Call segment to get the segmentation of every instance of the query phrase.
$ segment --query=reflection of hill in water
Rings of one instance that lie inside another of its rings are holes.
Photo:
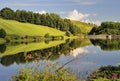
[[[47,44],[43,41],[44,42],[38,42],[26,44],[14,44],[16,45],[12,44],[13,45],[9,44],[11,45],[6,45],[6,47],[4,51],[4,53],[3,51],[0,55],[1,56],[13,55],[21,52],[27,52],[41,49],[49,48],[66,42],[63,40],[59,40],[61,41],[52,41]],[[3,49],[1,48],[0,48],[1,51]],[[3,46],[2,44],[1,46]]]
[[[91,43],[96,46],[100,46],[102,50],[107,50],[105,51],[109,50],[108,51],[120,50],[120,40],[114,39],[110,40],[96,39],[91,39]]]
[[[14,63],[20,64],[20,63],[26,63],[26,59],[27,61],[31,62],[31,61],[34,61],[34,60],[48,60],[49,59],[49,60],[55,60],[60,57],[63,53],[64,55],[69,55],[71,50],[72,50],[79,47],[86,46],[86,45],[90,45],[90,41],[87,38],[86,40],[73,40],[71,41],[71,40],[66,40],[66,43],[64,43],[63,42],[58,44],[58,45],[55,46],[52,46],[47,48],[40,49],[40,48],[39,49],[37,48],[37,49],[35,49],[36,47],[38,47],[38,45],[42,45],[38,43],[36,44],[37,46],[34,45],[32,45],[35,46],[35,48],[34,48],[35,50],[32,50],[27,52],[27,51],[24,51],[24,50],[27,50],[25,48],[21,48],[25,46],[26,47],[24,44],[23,46],[22,45],[15,45],[15,47],[14,46],[7,47],[6,51],[4,53],[1,54],[3,56],[1,57],[1,64],[5,66],[8,66]],[[19,52],[20,49],[24,49],[23,51]],[[31,46],[31,44],[30,45],[28,44],[29,48]],[[18,50],[18,53],[16,53],[16,50]],[[11,48],[11,50],[8,50],[8,48],[10,49]],[[13,53],[13,54],[9,54],[9,53]],[[19,47],[19,46],[22,46],[22,47]],[[15,52],[14,52],[14,49],[15,49]],[[5,54],[5,53],[8,53],[8,54]],[[54,43],[56,43],[55,41]],[[49,43],[48,45],[50,45]],[[17,47],[16,49],[15,47]],[[52,43],[53,44],[53,43]],[[37,45],[38,44],[38,45]],[[40,46],[41,47],[41,46]],[[33,47],[32,47],[33,48]],[[12,49],[13,49],[13,50]],[[11,51],[12,50],[12,51]],[[5,54],[5,55],[4,55]]]

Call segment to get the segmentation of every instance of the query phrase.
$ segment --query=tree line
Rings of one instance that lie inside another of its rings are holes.
[[[89,34],[113,34],[120,35],[120,23],[118,22],[104,22],[100,25],[102,26],[97,27],[93,27],[93,28],[90,32]]]
[[[80,33],[81,33],[81,32],[80,28],[75,25],[71,22],[71,20],[65,18],[65,19],[62,18],[58,15],[54,13],[49,13],[43,14],[35,13],[31,11],[21,10],[17,10],[15,11],[10,8],[6,8],[8,7],[1,9],[0,12],[0,16],[1,18],[15,20],[21,22],[26,22],[34,24],[47,26],[53,28],[58,29],[62,31],[67,32],[67,34],[69,37],[70,34],[76,35]],[[69,35],[68,35],[68,34],[69,32]]]

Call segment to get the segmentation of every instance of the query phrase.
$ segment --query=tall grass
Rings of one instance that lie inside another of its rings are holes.
[[[64,68],[66,67],[59,69],[61,70],[56,70],[60,67],[59,64],[54,64],[51,62],[46,61],[44,66],[42,70],[39,70],[39,69],[41,66],[37,61],[34,65],[30,66],[32,65],[28,65],[25,67],[21,68],[19,72],[17,73],[19,74],[14,74],[10,80],[11,81],[79,81],[79,80],[76,76],[69,68]]]

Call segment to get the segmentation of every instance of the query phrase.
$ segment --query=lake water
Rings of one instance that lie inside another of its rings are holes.
[[[62,63],[60,64],[65,66],[63,67],[69,67],[76,73],[78,77],[82,77],[92,71],[102,66],[112,65],[117,66],[120,61],[120,41],[119,39],[115,40],[111,40],[91,39],[75,39],[73,40],[69,40],[63,41],[65,40],[53,41],[47,41],[32,43],[11,43],[0,45],[0,81],[6,81],[11,78],[11,77],[13,74],[17,74],[19,70],[21,67],[26,65],[26,58],[28,61],[30,65],[34,64],[34,60],[38,60],[39,63],[44,65],[44,64],[46,60],[54,63]],[[40,70],[41,68],[43,66],[40,66]]]

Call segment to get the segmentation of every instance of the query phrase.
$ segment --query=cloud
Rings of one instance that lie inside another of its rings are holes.
[[[34,12],[37,13],[42,14],[46,14],[47,12],[43,10],[39,12]]]
[[[92,5],[97,3],[97,0],[71,0],[74,2],[78,3],[80,5]]]
[[[90,17],[90,14],[86,14],[80,13],[76,10],[72,10],[74,11],[70,12],[67,18],[69,19],[78,21],[88,17],[89,15]]]
[[[86,20],[82,20],[82,22],[95,24],[96,25],[100,26],[101,25],[101,21],[97,20],[95,21],[87,19]]]

